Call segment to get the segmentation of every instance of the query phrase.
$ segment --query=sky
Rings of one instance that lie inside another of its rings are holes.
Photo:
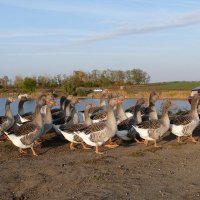
[[[200,50],[200,0],[81,0],[0,0],[0,77],[6,75],[13,79],[17,75],[23,76],[44,75],[53,76],[59,74],[64,74],[69,75],[75,70],[82,70],[88,72],[94,69],[102,70],[106,69],[117,70],[128,70],[138,68],[148,73],[151,77],[151,82],[180,81],[196,81],[200,80],[199,72],[200,62],[199,54]]]

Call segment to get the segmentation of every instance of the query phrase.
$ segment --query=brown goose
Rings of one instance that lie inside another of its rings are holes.
[[[124,112],[122,107],[122,103],[124,99],[124,98],[125,97],[121,96],[119,98],[117,94],[111,93],[109,91],[108,95],[108,99],[107,99],[109,103],[109,99],[113,98],[114,97],[118,97],[118,101],[117,107],[118,111],[117,111],[115,106],[114,110],[120,115],[118,117],[124,118],[125,116],[123,115],[126,115],[122,112]],[[94,123],[98,123],[98,122],[107,120],[107,111],[103,110],[99,112],[92,115],[91,116],[92,122]]]
[[[90,118],[89,114],[89,110],[94,107],[96,107],[96,105],[94,104],[87,104],[85,110],[84,114],[85,118],[85,120],[83,124],[74,124],[73,126],[66,128],[62,129],[62,126],[60,131],[65,138],[67,140],[71,142],[70,145],[70,149],[73,150],[75,149],[74,144],[75,143],[80,143],[83,147],[83,149],[90,149],[86,147],[83,140],[75,133],[82,130],[92,124],[92,120]]]
[[[117,124],[118,124],[123,121],[127,119],[127,117],[125,113],[122,105],[124,101],[125,97],[124,99],[124,96],[120,96],[118,99],[118,103],[116,107],[116,112]]]
[[[114,106],[116,106],[118,101],[117,98],[113,98],[109,100],[107,112],[107,120],[103,122],[96,123],[89,126],[85,129],[81,131],[77,132],[77,135],[81,137],[85,143],[91,146],[95,146],[96,148],[95,152],[98,154],[100,154],[98,147],[105,143],[106,142],[116,134],[117,129],[117,125],[115,116],[113,110]],[[107,144],[109,145],[104,145],[109,148],[113,148],[117,146],[115,145]]]
[[[148,102],[148,106],[146,107],[142,107],[141,110],[143,116],[144,114],[143,121],[154,119],[158,119],[157,113],[155,108],[155,104],[156,102],[159,98],[158,94],[154,91],[152,91],[149,96]],[[134,106],[131,107],[125,110],[125,114],[126,112],[127,117],[132,117],[134,112]]]
[[[140,137],[144,139],[146,141],[144,142],[147,146],[148,142],[149,141],[154,141],[154,145],[155,147],[159,147],[161,146],[157,145],[156,140],[160,138],[166,132],[167,132],[170,127],[170,122],[168,114],[169,107],[173,105],[174,105],[171,101],[167,101],[163,104],[162,115],[161,119],[155,120],[151,120],[142,122],[134,127],[137,132],[139,133]]]
[[[136,135],[137,133],[133,127],[133,126],[138,124],[142,122],[141,112],[140,111],[141,107],[145,102],[144,98],[142,98],[137,100],[134,110],[134,113],[133,117],[122,120],[117,126],[118,130],[116,134],[118,137],[124,140],[129,140],[134,139],[138,142],[140,142],[136,139]]]
[[[94,117],[98,119],[98,115],[97,117],[94,116],[100,112],[104,112],[105,111],[106,103],[106,96],[111,92],[107,89],[106,89],[102,91],[102,94],[100,98],[100,106],[95,108],[90,108],[89,110],[89,114],[93,120],[93,116]],[[84,114],[83,116],[84,111],[78,111],[83,114],[82,115],[83,120],[84,122]]]
[[[33,113],[31,112],[28,113],[26,113],[22,115],[20,116],[24,118],[28,121],[33,121],[35,117],[34,111]],[[46,100],[46,95],[43,94],[39,96],[36,101],[36,104],[41,101],[42,102],[45,98]]]
[[[51,109],[52,114],[58,112],[65,110],[64,109],[66,98],[66,96],[61,96],[60,99],[60,108],[57,108]]]
[[[158,94],[154,91],[153,90],[150,94],[149,99],[149,105],[145,108],[143,117],[142,118],[143,121],[150,120],[157,120],[158,118],[158,117],[155,105],[156,102],[159,98]]]
[[[180,115],[174,118],[173,123],[171,127],[171,132],[175,135],[177,136],[177,142],[180,143],[181,143],[181,137],[184,136],[189,136],[193,143],[194,143],[198,142],[192,137],[192,133],[195,128],[199,125],[199,116],[197,110],[197,106],[199,102],[200,96],[199,94],[195,94],[192,98],[191,107],[190,113],[186,115]]]
[[[54,99],[48,98],[46,101],[46,110],[45,115],[43,119],[43,125],[44,123],[43,132],[42,134],[45,134],[46,133],[53,127],[52,118],[51,108],[54,106],[56,106],[59,104],[53,100]]]
[[[53,120],[53,124],[57,126],[54,126],[55,129],[57,129],[62,125],[67,124],[71,124],[72,126],[73,122],[72,113],[75,109],[75,106],[78,102],[79,104],[79,99],[77,97],[73,96],[69,95],[65,102],[64,109],[63,111],[57,112],[53,114],[52,115]]]
[[[8,137],[12,142],[15,146],[19,147],[19,152],[22,153],[26,153],[26,152],[22,150],[30,147],[34,156],[36,156],[37,155],[34,149],[33,148],[34,143],[41,135],[43,131],[43,121],[42,116],[40,112],[41,107],[45,105],[46,103],[46,96],[44,95],[42,95],[39,99],[35,108],[34,116],[35,116],[33,121],[31,122],[27,122],[23,124],[13,131],[16,131],[9,134],[10,133],[5,132]]]
[[[23,105],[24,105],[25,102],[30,100],[29,96],[27,95],[19,95],[18,97],[19,101],[18,108],[18,113],[16,117],[16,122],[21,124],[22,123],[29,121],[29,120],[21,116],[25,114]],[[30,113],[26,113],[26,115],[29,115],[33,113],[28,112]]]
[[[14,123],[14,118],[12,113],[10,109],[10,104],[13,102],[15,102],[15,99],[12,97],[8,97],[10,98],[7,98],[5,106],[5,115],[0,117],[0,134],[1,136],[4,132],[5,131],[6,131],[12,127]]]

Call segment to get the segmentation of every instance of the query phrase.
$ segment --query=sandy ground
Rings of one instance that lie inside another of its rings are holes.
[[[173,135],[166,135],[158,144],[162,144],[162,148],[154,148],[152,144],[147,147],[140,144],[132,143],[126,143],[116,140],[121,145],[114,149],[107,149],[103,147],[100,149],[105,152],[103,155],[96,155],[93,150],[83,150],[78,145],[76,151],[69,151],[69,143],[59,136],[54,133],[50,133],[45,136],[41,145],[36,148],[39,156],[34,158],[29,150],[27,155],[19,155],[16,147],[9,141],[0,141],[0,200],[17,200],[50,199],[51,200],[62,199],[134,199],[138,200],[167,199],[171,200],[176,199],[200,199],[200,144],[192,144],[189,140],[185,139],[185,144],[177,144]],[[195,131],[195,137],[197,140],[200,134],[199,129]]]

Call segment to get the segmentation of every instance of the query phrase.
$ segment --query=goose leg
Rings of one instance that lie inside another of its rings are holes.
[[[81,143],[81,144],[84,150],[85,149],[86,150],[90,149],[92,148],[88,147],[83,143]]]
[[[155,139],[154,141],[154,147],[158,148],[162,146],[161,145],[157,145],[157,143]]]
[[[40,145],[42,142],[38,140],[37,139],[34,143],[36,144],[34,145]]]
[[[119,146],[120,145],[114,144],[108,144],[104,145],[105,147],[110,148],[115,148]]]
[[[143,143],[146,145],[144,146],[148,146],[148,140],[145,139]]]
[[[109,145],[112,145],[116,147],[119,146],[118,144],[114,143],[113,142],[111,137],[109,140]],[[106,145],[105,144],[105,146],[106,146]],[[114,147],[113,146],[113,148],[114,148]]]
[[[191,135],[193,134],[189,135],[190,140],[191,138],[192,143],[197,143],[199,141],[195,140],[195,138]]]
[[[97,143],[96,145],[96,149],[95,150],[96,154],[100,154],[99,155],[103,154],[103,152],[99,152],[99,147]]]
[[[35,148],[31,147],[32,152],[34,156],[38,156],[38,155],[34,149]]]
[[[70,144],[70,150],[75,150],[77,148],[74,147],[74,143],[72,141]]]
[[[181,144],[185,142],[181,141],[181,137],[179,136],[177,136],[177,141],[180,145]]]
[[[26,154],[27,152],[21,148],[18,149],[18,150],[20,154]]]
[[[143,141],[139,141],[139,140],[135,138],[133,139],[137,142],[136,143],[140,144],[144,144],[144,139]]]

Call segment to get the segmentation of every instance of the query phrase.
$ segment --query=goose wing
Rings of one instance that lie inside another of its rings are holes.
[[[103,119],[107,117],[107,112],[105,111],[103,111],[101,112],[91,116],[91,119],[94,120],[98,120]]]
[[[27,122],[21,125],[22,126],[17,126],[13,131],[16,136],[19,136],[26,135],[36,130],[37,129],[39,128],[33,123],[31,122]]]
[[[95,107],[91,107],[89,110],[89,114],[90,113],[94,114],[98,112],[103,111],[103,108],[99,107],[93,108]]]
[[[62,130],[67,132],[70,133],[74,133],[74,132],[83,130],[85,127],[83,124],[76,124],[70,127],[66,127],[63,129]]]
[[[30,121],[31,121],[35,118],[35,114],[33,113],[26,113],[20,116],[22,117]]]
[[[104,122],[98,122],[100,123],[95,123],[91,125],[84,129],[84,133],[87,134],[95,133],[101,131],[106,127],[106,123]]]
[[[135,109],[135,106],[131,106],[133,107],[129,107],[129,108],[124,111],[127,112],[133,113]]]
[[[178,125],[186,125],[192,122],[193,118],[192,116],[188,115],[182,115],[175,117],[173,120],[173,124]]]
[[[0,116],[0,124],[3,124],[7,119],[7,117],[5,116]]]
[[[32,131],[22,137],[20,140],[24,145],[31,145],[37,138],[38,140],[39,134],[37,134],[42,132],[40,131],[42,131],[40,127],[35,127],[35,129],[32,129]]]
[[[130,130],[131,129],[134,124],[135,126],[136,121],[132,118],[127,118],[129,119],[126,119],[121,122],[117,125],[119,131],[126,130]]]
[[[140,123],[139,125],[138,123],[138,128],[145,129],[156,129],[160,128],[162,124],[161,123],[159,120],[148,120],[150,121],[145,121]]]

